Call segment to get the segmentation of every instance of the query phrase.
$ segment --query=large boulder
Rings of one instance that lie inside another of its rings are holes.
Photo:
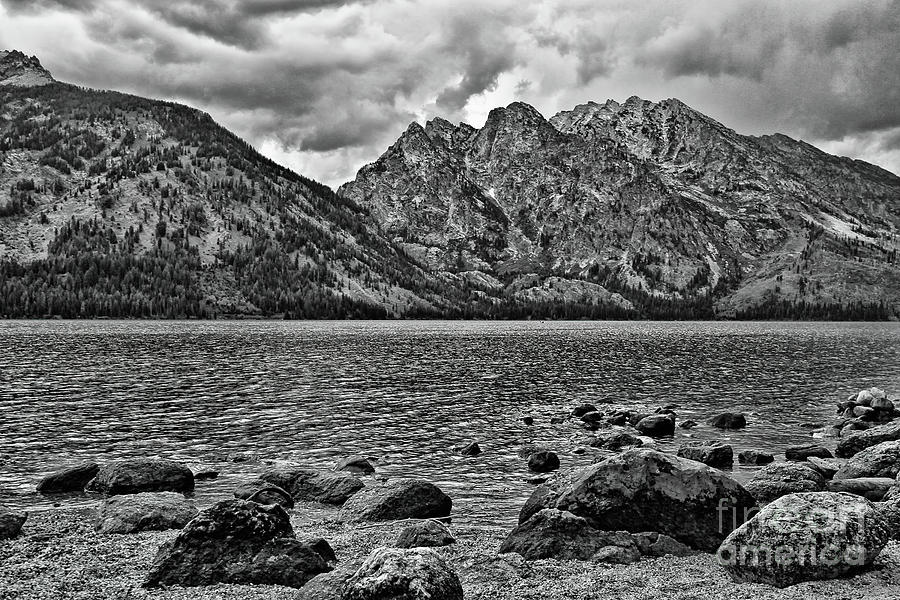
[[[814,457],[807,458],[807,463],[819,472],[827,479],[832,479],[844,464],[840,459],[833,459]]]
[[[834,475],[834,479],[842,479],[866,477],[883,477],[896,478],[900,470],[900,441],[886,441],[859,451],[844,464]]]
[[[836,492],[844,492],[864,497],[871,501],[876,502],[883,500],[888,492],[897,483],[893,478],[875,477],[863,477],[855,478],[837,479],[827,482],[827,491]]]
[[[339,514],[340,520],[349,522],[360,521],[381,521],[414,518],[440,518],[449,516],[452,508],[452,500],[434,484],[423,480],[409,479],[397,479],[379,485],[365,488],[352,496],[343,506]]]
[[[98,532],[105,534],[125,534],[156,530],[181,529],[199,513],[195,505],[181,494],[170,492],[158,492],[112,496],[103,501],[100,506],[95,527]]]
[[[110,495],[131,494],[146,492],[154,492],[167,491],[188,493],[194,490],[194,477],[192,471],[186,466],[175,461],[160,459],[134,459],[117,461],[103,465],[87,486],[88,490]]]
[[[76,465],[58,470],[44,477],[37,485],[37,492],[44,494],[69,493],[83,491],[85,487],[97,474],[100,467],[96,462],[88,461]]]
[[[785,459],[791,461],[806,461],[809,457],[828,458],[834,458],[832,453],[827,447],[815,444],[788,447],[785,451]]]
[[[629,563],[639,560],[641,555],[636,542],[628,532],[618,532],[600,531],[590,525],[586,519],[565,511],[554,509],[544,509],[513,529],[500,546],[499,553],[516,552],[528,560],[535,560],[549,558]]]
[[[740,429],[747,426],[747,422],[743,413],[725,412],[710,419],[710,425],[717,428],[724,429]]]
[[[733,450],[731,446],[715,440],[707,440],[705,441],[695,441],[687,442],[678,449],[677,454],[680,457],[703,463],[712,467],[719,468],[728,468],[732,467],[734,459]]]
[[[855,432],[841,439],[838,444],[835,452],[836,456],[842,458],[849,458],[861,451],[872,446],[889,441],[896,441],[900,440],[900,421],[897,421],[873,427],[860,431]]]
[[[801,492],[814,492],[823,491],[826,486],[826,481],[822,474],[811,466],[804,463],[792,462],[771,464],[764,467],[757,472],[746,485],[747,491],[754,496],[759,503],[767,503],[786,495]]]
[[[23,512],[10,511],[4,508],[0,507],[0,540],[12,539],[20,535],[22,529],[27,519],[27,513]]]
[[[395,548],[380,548],[373,551],[358,570],[343,585],[342,600],[463,600],[463,590],[459,578],[439,554],[428,548],[399,549]]]
[[[626,451],[580,471],[559,493],[551,493],[548,500],[556,508],[584,517],[595,528],[608,531],[623,530],[633,532],[654,531],[668,535],[696,549],[714,550],[722,541],[733,523],[742,523],[745,512],[755,504],[752,496],[738,483],[720,471],[698,462],[676,457],[651,449],[639,448]]]
[[[670,436],[674,435],[675,427],[675,417],[671,414],[655,414],[644,417],[635,424],[635,428],[642,434],[653,438]]]
[[[784,587],[804,581],[830,579],[846,575],[872,563],[888,540],[887,521],[880,511],[866,499],[843,493],[819,492],[793,494],[777,499],[728,536],[718,551],[719,562],[735,581],[761,583]]]
[[[335,554],[324,540],[302,541],[296,539],[287,514],[282,507],[275,505],[263,505],[245,500],[235,499],[218,503],[200,513],[172,540],[159,548],[143,587],[178,586],[204,586],[219,583],[282,585],[299,588],[317,574],[331,570]]]
[[[289,492],[296,501],[307,501],[338,505],[342,504],[355,493],[364,488],[364,484],[358,477],[346,472],[333,472],[294,466],[283,466],[270,469],[262,473],[259,478],[275,485]]]
[[[448,527],[439,521],[432,519],[425,519],[414,523],[406,527],[401,531],[394,546],[400,548],[425,547],[440,547],[450,545],[456,541]]]

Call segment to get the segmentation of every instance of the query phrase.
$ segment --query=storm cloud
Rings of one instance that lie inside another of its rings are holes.
[[[518,99],[530,103],[547,116],[588,100],[623,99],[635,94],[653,100],[676,97],[743,133],[759,134],[780,131],[834,152],[861,158],[900,173],[900,0],[769,1],[667,0],[547,0],[531,3],[509,0],[201,0],[0,0],[0,48],[16,48],[37,55],[59,80],[185,102],[206,111],[277,160],[332,185],[348,180],[363,163],[373,160],[413,121],[439,116],[480,126],[490,109]]]

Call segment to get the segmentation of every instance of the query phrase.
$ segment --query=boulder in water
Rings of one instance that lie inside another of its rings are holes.
[[[366,521],[380,521],[406,519],[440,518],[449,516],[452,508],[452,500],[434,484],[423,480],[409,479],[390,480],[380,485],[367,487],[353,495],[343,506],[339,515],[340,520],[347,522]]]
[[[754,450],[746,450],[740,452],[738,456],[739,462],[741,464],[761,466],[772,463],[774,461],[774,457],[771,453]]]
[[[765,507],[749,521],[730,534],[718,550],[719,562],[735,581],[769,584],[778,587],[784,587],[805,581],[831,579],[852,573],[873,562],[888,540],[887,521],[870,501],[850,494],[819,492],[791,494],[780,498]]]
[[[127,534],[145,531],[153,531],[173,529],[181,529],[199,513],[195,505],[181,494],[172,492],[143,493],[112,496],[103,501],[99,507],[97,521],[95,527],[100,534]]]
[[[823,446],[816,444],[793,446],[785,449],[785,458],[790,461],[806,461],[809,457],[828,458],[833,458],[833,455],[829,449]]]
[[[466,444],[459,449],[459,454],[463,456],[476,456],[481,454],[482,450],[477,442],[471,442]]]
[[[674,435],[675,427],[675,420],[674,415],[668,414],[655,414],[644,417],[635,424],[635,428],[642,434],[651,437],[664,437]]]
[[[44,494],[69,493],[83,491],[85,487],[97,474],[100,468],[96,462],[88,461],[76,465],[58,470],[43,478],[37,485],[37,492]]]
[[[612,451],[620,451],[629,447],[639,447],[645,445],[642,439],[627,432],[619,431],[600,435],[598,435],[591,440],[589,445],[595,448],[599,448]]]
[[[367,458],[360,456],[352,456],[341,459],[337,462],[334,468],[335,471],[346,471],[351,473],[367,475],[375,472],[375,468]]]
[[[273,484],[289,492],[295,501],[307,501],[338,505],[342,504],[354,494],[365,487],[362,481],[351,473],[326,471],[296,466],[280,466],[267,470],[260,475],[259,479]]]
[[[560,462],[557,454],[549,450],[540,450],[531,454],[528,458],[528,466],[531,471],[539,473],[543,473],[555,470],[559,468]]]
[[[886,441],[861,450],[848,460],[834,475],[834,479],[842,479],[866,477],[883,477],[896,478],[900,472],[900,441]]]
[[[714,427],[722,429],[740,429],[747,426],[747,422],[743,413],[725,412],[714,417],[710,420],[710,424]]]
[[[731,468],[733,464],[733,450],[731,446],[715,440],[708,440],[704,441],[694,441],[683,444],[676,453],[680,457],[700,462],[712,467],[719,468]]]
[[[189,493],[194,490],[194,478],[191,470],[179,462],[161,459],[132,459],[116,461],[103,465],[87,486],[88,490],[110,495],[129,494],[166,491]]]

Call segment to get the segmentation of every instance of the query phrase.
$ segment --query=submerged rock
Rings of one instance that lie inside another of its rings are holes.
[[[58,470],[43,478],[37,485],[37,491],[43,494],[70,493],[83,491],[85,487],[97,474],[100,468],[98,463],[91,461],[86,461],[74,466],[68,467]]]
[[[852,573],[873,562],[888,540],[887,521],[872,503],[862,498],[846,494],[819,492],[793,494],[777,499],[728,536],[718,551],[718,560],[735,581],[761,583],[784,587],[805,581],[831,579]]]
[[[482,453],[482,450],[477,442],[472,442],[460,447],[459,454],[463,456],[476,456]]]
[[[771,453],[753,450],[746,450],[739,453],[738,458],[740,464],[755,465],[760,466],[772,463],[774,461],[774,457]]]
[[[192,492],[194,488],[194,479],[192,471],[182,463],[161,459],[134,459],[117,461],[103,465],[87,486],[88,490],[110,495],[129,494],[166,491],[186,493]]]
[[[540,450],[531,454],[528,458],[528,466],[531,471],[539,473],[544,473],[558,469],[560,465],[559,457],[556,453],[549,450]]]
[[[173,586],[204,586],[220,583],[281,585],[300,588],[317,574],[331,570],[335,554],[323,540],[301,541],[296,539],[286,511],[278,505],[264,505],[236,499],[217,503],[194,518],[174,539],[160,547],[143,587]]]
[[[336,464],[334,470],[337,471],[347,471],[351,473],[362,474],[370,474],[375,472],[375,468],[367,458],[360,456],[352,456],[339,460]]]
[[[195,505],[181,494],[170,492],[158,492],[111,496],[103,501],[99,508],[95,529],[101,534],[127,534],[147,531],[181,529],[199,513]]]
[[[747,426],[747,422],[743,413],[725,412],[713,417],[710,421],[710,425],[717,428],[724,429],[739,429]]]
[[[341,521],[378,521],[408,519],[440,518],[449,516],[452,508],[452,500],[434,484],[423,480],[409,479],[397,479],[378,485],[365,488],[355,494],[345,503],[340,512],[339,517]]]
[[[394,547],[402,548],[423,547],[440,547],[450,545],[456,541],[449,529],[442,522],[432,519],[428,519],[411,524],[403,529],[399,535]]]
[[[811,466],[804,463],[793,462],[773,464],[764,467],[753,476],[746,486],[747,491],[760,503],[767,503],[786,495],[801,492],[816,492],[823,491],[826,486],[825,478]]]

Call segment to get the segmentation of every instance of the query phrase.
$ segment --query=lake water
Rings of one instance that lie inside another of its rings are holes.
[[[900,391],[900,323],[462,322],[228,322],[0,321],[0,504],[29,509],[49,508],[53,502],[34,493],[34,484],[51,469],[81,461],[158,455],[220,470],[220,479],[196,484],[201,505],[230,496],[235,487],[277,460],[327,467],[348,453],[376,457],[378,475],[422,477],[433,481],[453,497],[455,519],[471,523],[511,525],[532,488],[526,466],[515,453],[523,443],[542,443],[558,451],[565,469],[591,463],[590,455],[572,454],[588,435],[573,422],[551,426],[550,419],[584,402],[644,409],[676,402],[678,418],[702,421],[723,410],[747,411],[748,429],[723,433],[704,424],[661,443],[671,449],[689,438],[726,440],[738,450],[752,448],[781,453],[786,446],[810,441],[809,424],[825,423],[835,415],[834,402],[861,388],[877,385],[893,395]],[[472,459],[456,455],[451,446],[470,440],[479,441],[485,453]],[[735,466],[734,476],[744,481],[753,471]],[[60,500],[64,505],[95,500],[75,497]],[[525,414],[536,418],[533,427],[522,424]]]

